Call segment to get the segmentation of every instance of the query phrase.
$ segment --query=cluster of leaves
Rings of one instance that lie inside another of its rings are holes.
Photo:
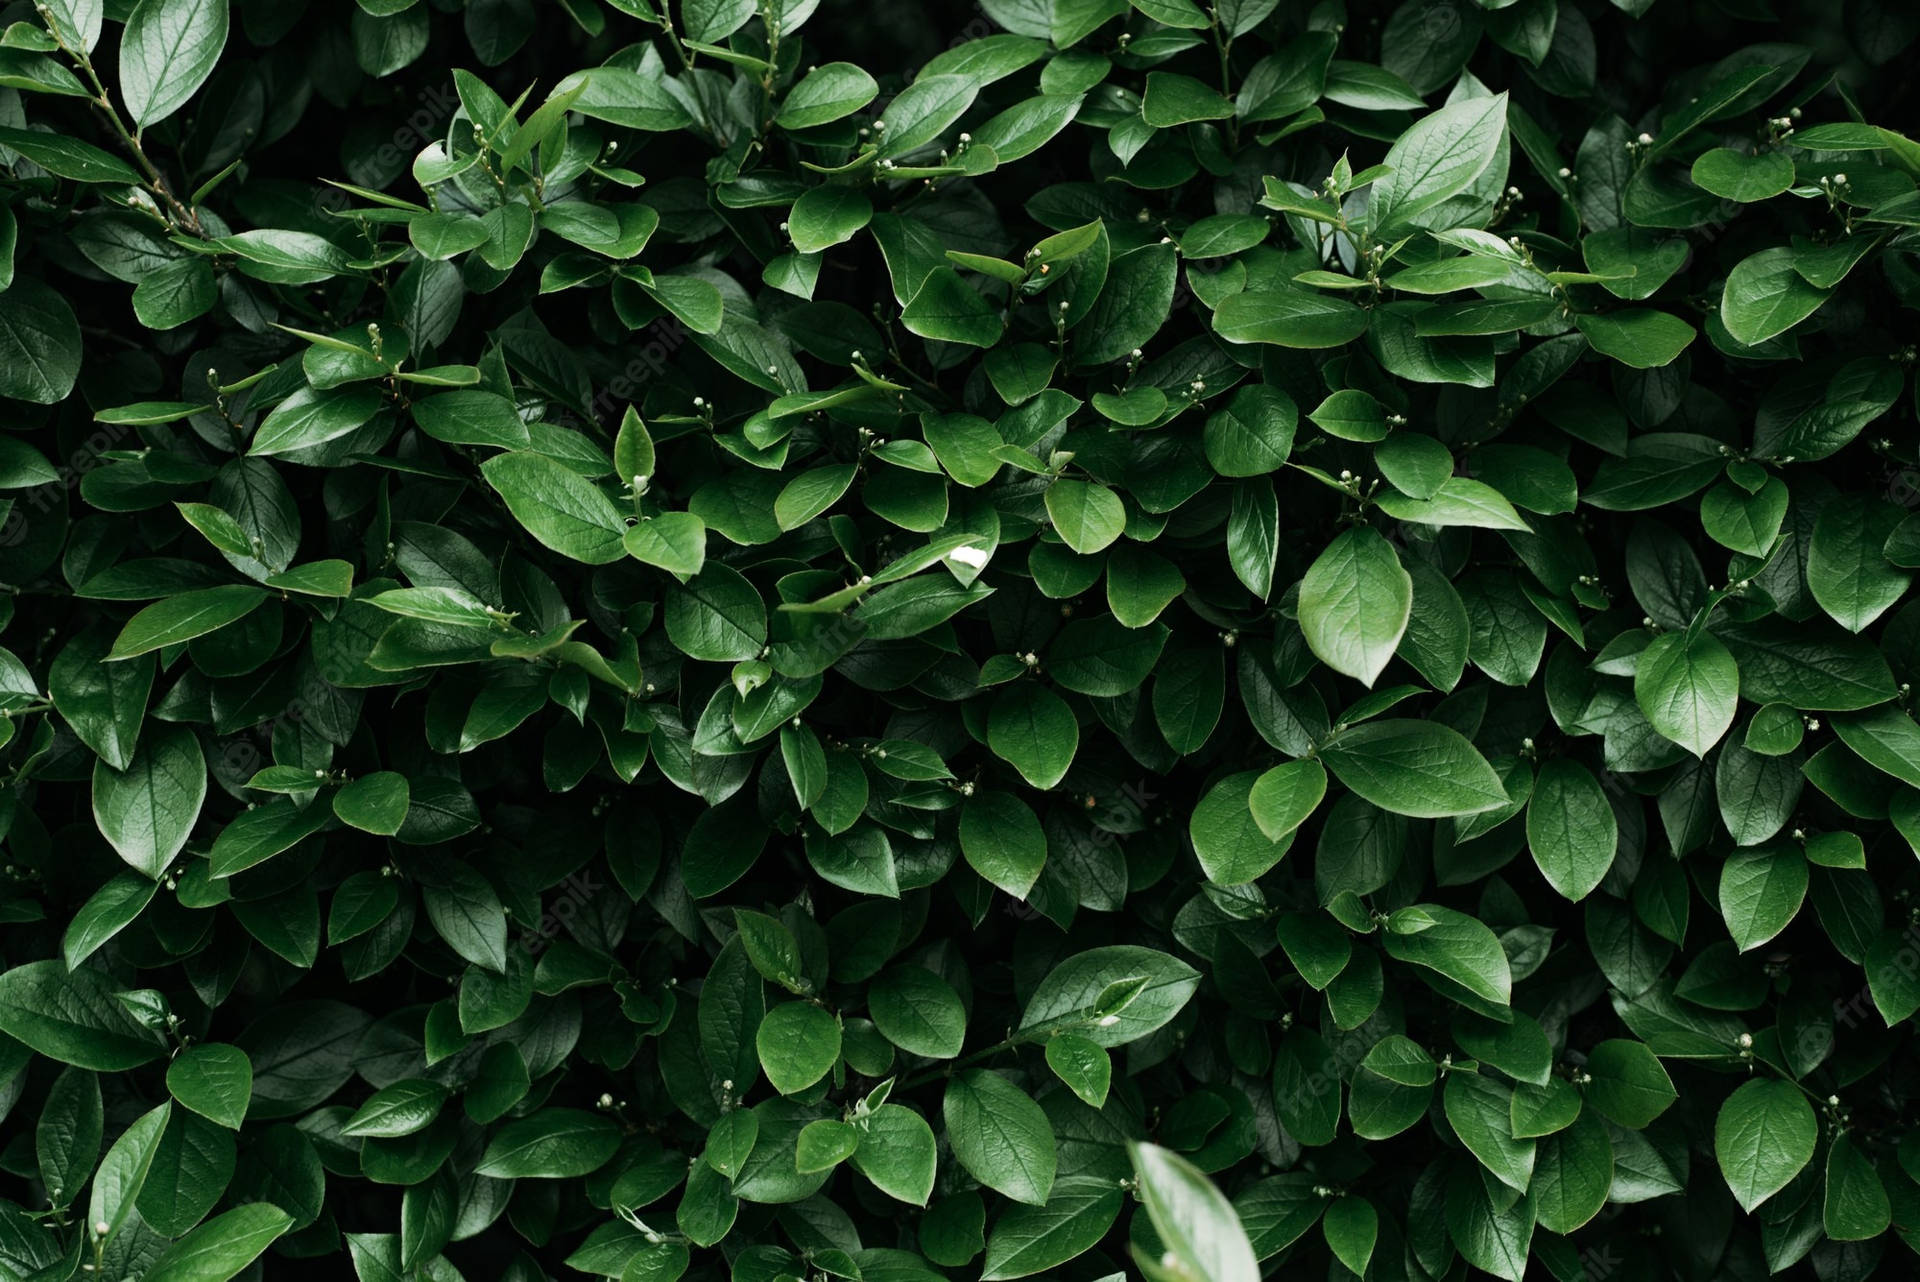
[[[776,0],[43,0],[0,9],[0,918],[0,1278],[510,1280],[938,1282],[1032,1276],[1252,1282],[1266,1274],[1397,1279],[1911,1275],[1920,1222],[1913,1018],[1920,1009],[1920,728],[1907,709],[1920,661],[1920,465],[1914,428],[1920,144],[1895,130],[1920,19],[1903,0],[990,0],[961,4]]]

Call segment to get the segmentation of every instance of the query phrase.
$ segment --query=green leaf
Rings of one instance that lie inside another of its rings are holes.
[[[1913,578],[1912,571],[1890,565],[1882,549],[1902,517],[1901,510],[1889,503],[1842,497],[1823,506],[1815,522],[1807,558],[1807,582],[1812,595],[1826,613],[1849,632],[1859,633],[1901,599]]]
[[[1914,787],[1920,787],[1920,727],[1910,717],[1893,707],[1882,707],[1858,715],[1835,718],[1834,728],[1848,748],[1877,769]]]
[[[830,1119],[821,1119],[810,1123],[801,1131],[796,1147],[796,1168],[802,1175],[831,1170],[851,1156],[858,1148],[861,1138],[859,1130],[851,1124]],[[713,1139],[724,1127],[726,1118],[710,1134],[710,1155]],[[752,1118],[754,1114],[746,1113],[745,1117]],[[727,1116],[742,1116],[738,1113]]]
[[[1794,183],[1795,171],[1791,158],[1783,152],[1764,152],[1751,155],[1720,146],[1703,153],[1692,163],[1691,176],[1696,185],[1722,198],[1742,203],[1761,201],[1786,191]]]
[[[1314,562],[1300,585],[1299,619],[1309,647],[1328,666],[1371,686],[1394,654],[1407,627],[1412,607],[1412,581],[1389,542],[1369,527],[1355,527],[1341,533]]]
[[[1265,776],[1248,770],[1221,779],[1204,794],[1189,818],[1189,835],[1200,864],[1209,881],[1220,886],[1244,885],[1262,876],[1282,859],[1292,844],[1292,831],[1286,828],[1278,837],[1270,836],[1254,805],[1254,795]],[[1320,783],[1324,790],[1324,771]]]
[[[706,555],[707,527],[699,517],[687,512],[663,512],[654,517],[642,519],[626,529],[622,539],[622,547],[626,554],[637,560],[668,572],[685,582],[702,572]]]
[[[871,201],[856,187],[820,186],[807,190],[793,205],[786,228],[796,252],[817,253],[846,242],[868,224],[873,213]]]
[[[956,74],[922,75],[893,99],[880,116],[883,139],[880,151],[881,158],[901,157],[931,144],[971,106],[981,84],[973,77]]]
[[[995,696],[987,714],[987,742],[995,756],[1011,765],[1030,786],[1044,790],[1057,786],[1071,767],[1079,742],[1078,724],[1070,707],[1048,688],[1030,680],[1015,683]]]
[[[1644,1129],[1677,1100],[1676,1090],[1664,1067],[1644,1043],[1627,1039],[1611,1039],[1600,1042],[1588,1053],[1583,1093],[1586,1103],[1614,1124],[1633,1130]]]
[[[35,1147],[38,1173],[52,1205],[66,1207],[92,1175],[99,1155],[104,1131],[104,1107],[97,1077],[86,1070],[69,1067],[61,1072],[47,1092],[43,1109],[35,1124]]]
[[[134,1213],[137,1200],[159,1151],[171,1114],[171,1104],[164,1103],[140,1115],[126,1127],[108,1150],[94,1173],[85,1222],[101,1237],[111,1240]]]
[[[504,501],[517,522],[542,545],[563,556],[591,564],[608,564],[624,555],[622,540],[626,527],[611,502],[594,485],[545,455],[526,452],[509,452],[495,456],[481,465],[482,475]]]
[[[1171,128],[1199,121],[1227,118],[1233,114],[1233,107],[1220,93],[1192,77],[1169,72],[1156,71],[1148,74],[1141,109],[1142,116],[1148,125],[1157,128]]]
[[[901,314],[901,323],[911,332],[924,338],[982,348],[991,347],[999,340],[1002,330],[1001,320],[994,307],[952,268],[939,266],[929,273]]]
[[[1057,1182],[1044,1206],[1013,1205],[996,1220],[987,1238],[982,1282],[1025,1277],[1059,1267],[1095,1246],[1118,1219],[1124,1200],[1122,1191],[1110,1180],[1085,1177],[1064,1178]]]
[[[1831,292],[1811,285],[1795,270],[1793,251],[1782,246],[1757,252],[1741,261],[1729,272],[1721,298],[1719,316],[1728,333],[1738,342],[1750,346],[1760,344],[1794,327],[1818,309]]]
[[[1381,941],[1390,955],[1401,961],[1425,968],[1495,1006],[1504,1007],[1510,1002],[1512,978],[1507,956],[1492,931],[1479,921],[1451,909],[1422,903],[1393,914]]]
[[[381,407],[377,390],[363,384],[325,391],[302,387],[279,404],[257,428],[248,453],[257,456],[269,456],[307,449],[349,435],[367,423]]]
[[[128,21],[121,40],[119,62],[121,93],[136,126],[142,129],[171,115],[187,103],[212,74],[227,41],[229,24],[227,0],[140,0]]]
[[[760,1024],[756,1036],[760,1063],[770,1084],[783,1095],[795,1094],[817,1083],[839,1062],[842,1044],[841,1024],[830,1012],[806,1002],[790,1001],[771,1008]]]
[[[1748,1214],[1786,1187],[1814,1156],[1818,1127],[1814,1112],[1798,1087],[1787,1081],[1761,1077],[1738,1086],[1719,1108],[1714,1130],[1714,1151],[1722,1174],[1737,1202]]]
[[[1576,326],[1598,352],[1634,369],[1651,369],[1669,365],[1680,356],[1697,335],[1693,327],[1677,317],[1654,309],[1637,308],[1605,313],[1580,314],[1574,318]]]
[[[1292,449],[1299,410],[1282,390],[1259,383],[1238,389],[1223,409],[1211,415],[1206,422],[1204,441],[1208,461],[1218,475],[1230,477],[1250,477],[1274,472],[1285,463]]]
[[[177,645],[214,632],[246,617],[268,597],[263,589],[241,585],[228,585],[183,592],[155,602],[135,614],[120,632],[107,656],[108,661],[129,659],[165,647]]]
[[[1377,238],[1418,223],[1419,216],[1464,191],[1505,153],[1508,100],[1504,93],[1456,102],[1418,120],[1389,147],[1384,163],[1387,172],[1373,185],[1368,215]]]
[[[1029,806],[1011,793],[984,790],[967,799],[961,806],[958,834],[961,849],[969,865],[990,883],[1018,899],[1026,899],[1040,875],[1047,858],[1047,842],[1039,821]]]
[[[1391,719],[1370,722],[1339,732],[1321,746],[1320,759],[1337,779],[1362,797],[1383,809],[1419,819],[1474,814],[1508,805],[1508,795],[1497,774],[1473,745],[1456,731],[1435,722]]]
[[[1261,1274],[1251,1244],[1234,1208],[1199,1168],[1178,1154],[1152,1144],[1129,1142],[1128,1149],[1140,1197],[1168,1257],[1157,1261],[1165,1276],[1183,1282],[1257,1282]]]
[[[863,108],[878,95],[878,86],[871,75],[853,63],[835,62],[814,67],[787,93],[775,121],[784,129],[804,129],[830,123]]]
[[[61,370],[69,359],[77,370],[80,344],[77,325],[72,322],[72,311],[38,280],[24,278],[0,297],[29,309],[25,316],[11,317],[0,328],[7,336],[8,347],[28,357],[26,370],[9,370],[7,377],[25,388],[44,386],[48,371],[39,365],[40,358],[53,357],[53,370]],[[138,173],[117,156],[81,140],[51,133],[9,127],[0,129],[0,145],[16,152],[48,172],[77,182],[136,185],[141,181]],[[48,397],[43,393],[19,397],[37,403],[49,404],[64,398],[64,394]],[[37,336],[38,344],[22,342],[25,334]],[[70,331],[72,342],[64,341]]]
[[[292,1226],[294,1217],[268,1202],[252,1202],[214,1217],[167,1247],[144,1276],[154,1282],[223,1282],[239,1274]]]
[[[1268,839],[1277,841],[1300,826],[1317,808],[1325,793],[1326,777],[1324,768],[1317,761],[1301,760],[1284,763],[1261,774],[1249,792],[1248,803],[1255,822]]]
[[[1656,731],[1700,758],[1726,733],[1735,715],[1741,673],[1728,649],[1710,634],[1702,633],[1667,633],[1657,637],[1640,653],[1633,682],[1636,701]]]
[[[690,658],[719,662],[758,659],[768,637],[765,606],[759,594],[743,576],[728,566],[715,564],[703,569],[684,585],[668,588],[664,613],[667,635],[679,650]]]
[[[1053,483],[1046,491],[1045,506],[1054,528],[1071,549],[1083,555],[1097,553],[1112,544],[1124,530],[1126,513],[1120,498],[1110,490],[1096,483],[1062,479]]]
[[[1795,848],[1741,850],[1728,857],[1720,872],[1718,896],[1721,913],[1735,942],[1742,952],[1750,951],[1780,934],[1798,912],[1808,889],[1809,873],[1805,856]]]
[[[512,401],[505,397],[475,389],[460,389],[437,394],[414,402],[409,411],[420,430],[436,440],[451,444],[486,446],[510,450],[527,446],[530,442],[529,430]]]
[[[1597,888],[1614,862],[1618,837],[1617,819],[1600,784],[1586,767],[1568,758],[1556,758],[1541,767],[1528,802],[1525,825],[1527,840],[1537,866],[1550,885],[1565,898],[1578,902]]]
[[[1221,300],[1213,315],[1213,328],[1223,339],[1236,344],[1261,343],[1290,348],[1320,349],[1344,346],[1366,331],[1369,314],[1350,302],[1296,289],[1269,288],[1232,294]]]
[[[450,1096],[447,1088],[441,1084],[421,1079],[403,1079],[380,1088],[341,1124],[341,1132],[344,1136],[389,1139],[415,1134],[429,1128]]]
[[[920,966],[895,966],[875,978],[868,990],[869,1011],[875,1025],[892,1044],[909,1053],[937,1059],[953,1058],[959,1054],[965,1038],[966,1012],[959,996],[941,977]]]
[[[377,771],[352,781],[335,794],[332,805],[335,816],[350,826],[381,837],[397,834],[405,819],[410,804],[410,788],[405,776],[393,771]]]
[[[465,959],[497,974],[507,969],[507,925],[503,907],[493,887],[482,874],[464,862],[449,860],[437,864],[421,886],[422,901],[431,922],[445,944]]]
[[[708,44],[717,44],[725,40],[749,21],[755,12],[751,0],[687,0],[682,13],[686,34],[689,39]]]
[[[1112,945],[1079,952],[1056,965],[1030,997],[1020,1023],[1021,1030],[1068,1029],[1102,1047],[1119,1046],[1138,1039],[1164,1026],[1185,1007],[1199,986],[1200,972],[1164,952],[1134,945]],[[1122,985],[1121,1001],[1110,991]]]
[[[1828,1237],[1835,1241],[1866,1241],[1877,1237],[1886,1231],[1892,1221],[1892,1208],[1884,1185],[1873,1164],[1851,1137],[1843,1134],[1835,1138],[1828,1154],[1822,1221]]]
[[[929,1124],[916,1112],[894,1104],[880,1104],[867,1119],[866,1131],[850,1161],[853,1166],[879,1189],[896,1200],[923,1207],[928,1203],[935,1182],[937,1158],[936,1141]]]
[[[480,1175],[504,1179],[534,1178],[555,1179],[588,1175],[605,1164],[619,1147],[621,1133],[617,1123],[606,1117],[574,1108],[548,1107],[504,1126],[492,1136],[475,1170]]]
[[[1384,1140],[1404,1132],[1427,1114],[1432,1102],[1433,1086],[1438,1076],[1437,1065],[1426,1051],[1405,1037],[1390,1036],[1375,1044],[1367,1053],[1349,1081],[1348,1115],[1355,1134],[1367,1140]]]
[[[1053,1188],[1057,1165],[1055,1135],[1045,1113],[1027,1094],[999,1074],[975,1067],[961,1072],[949,1081],[943,1100],[943,1120],[954,1155],[964,1169],[982,1183],[1016,1201],[1040,1207],[1045,1205]]]
[[[1447,477],[1428,499],[1417,499],[1394,493],[1383,493],[1377,501],[1382,510],[1400,520],[1439,527],[1459,526],[1531,532],[1531,528],[1504,496],[1485,483],[1465,477]]]
[[[1568,1234],[1591,1222],[1607,1202],[1615,1178],[1617,1156],[1604,1123],[1594,1114],[1583,1113],[1564,1129],[1538,1141],[1530,1195],[1538,1225],[1553,1233]]]
[[[1331,1251],[1348,1269],[1361,1276],[1365,1274],[1377,1243],[1379,1223],[1377,1210],[1366,1199],[1352,1195],[1334,1200],[1322,1217],[1323,1234]]]
[[[146,726],[141,743],[124,771],[116,771],[101,760],[94,764],[92,787],[94,822],[125,863],[158,882],[185,845],[201,811],[207,792],[207,767],[197,737],[185,727],[156,722]]]
[[[59,1062],[99,1072],[123,1072],[157,1059],[165,1050],[164,1038],[142,1023],[117,998],[118,991],[100,971],[84,968],[70,973],[59,960],[25,962],[0,974],[0,1032]]]
[[[1099,1108],[1104,1104],[1111,1082],[1111,1058],[1106,1050],[1086,1037],[1071,1033],[1063,1033],[1050,1038],[1045,1044],[1044,1052],[1047,1063],[1054,1073],[1073,1093],[1090,1107]]]
[[[167,1089],[174,1099],[187,1108],[230,1130],[238,1130],[245,1117],[252,1090],[252,1066],[245,1053],[235,1046],[218,1043],[203,1043],[181,1052],[169,1064],[166,1075]]]
[[[1700,513],[1703,529],[1717,542],[1733,551],[1764,559],[1778,537],[1789,507],[1788,488],[1778,477],[1771,477],[1758,491],[1751,494],[1729,482],[1721,482],[1702,496]]]
[[[1487,1171],[1516,1192],[1524,1193],[1532,1178],[1535,1155],[1534,1141],[1514,1139],[1511,1128],[1511,1091],[1506,1087],[1481,1074],[1455,1071],[1447,1076],[1442,1093],[1445,1114],[1456,1135]]]

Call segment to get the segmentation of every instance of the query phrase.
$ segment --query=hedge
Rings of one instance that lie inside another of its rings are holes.
[[[678,0],[36,0],[0,10],[0,313],[0,1279],[877,1282],[1606,1279],[1914,1276],[1920,1240],[1920,861],[1919,437],[1915,434],[1920,144],[1909,137],[1920,14],[1902,0]]]

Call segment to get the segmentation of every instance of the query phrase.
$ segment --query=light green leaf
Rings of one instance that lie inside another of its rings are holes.
[[[1408,625],[1412,604],[1412,581],[1392,546],[1377,531],[1358,525],[1341,533],[1313,563],[1300,586],[1299,611],[1300,626],[1313,653],[1335,670],[1371,686],[1393,656]]]
[[[1748,1214],[1786,1187],[1813,1157],[1819,1128],[1814,1112],[1797,1085],[1775,1078],[1757,1078],[1738,1086],[1721,1106],[1715,1122],[1714,1149],[1721,1172],[1736,1200]]]
[[[1004,1077],[987,1069],[975,1068],[963,1071],[950,1080],[943,1099],[943,1119],[955,1159],[976,1179],[1017,1202],[1044,1207],[1053,1189],[1057,1167],[1056,1138],[1046,1114],[1028,1095]]]

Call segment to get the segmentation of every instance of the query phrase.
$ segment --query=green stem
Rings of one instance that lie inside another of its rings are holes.
[[[42,19],[52,38],[85,76],[94,94],[92,102],[143,172],[147,188],[170,214],[177,229],[205,238],[205,233],[196,214],[175,196],[161,172],[145,151],[139,137],[129,129],[113,105],[110,96],[85,50],[70,47],[59,27],[43,9]]]

